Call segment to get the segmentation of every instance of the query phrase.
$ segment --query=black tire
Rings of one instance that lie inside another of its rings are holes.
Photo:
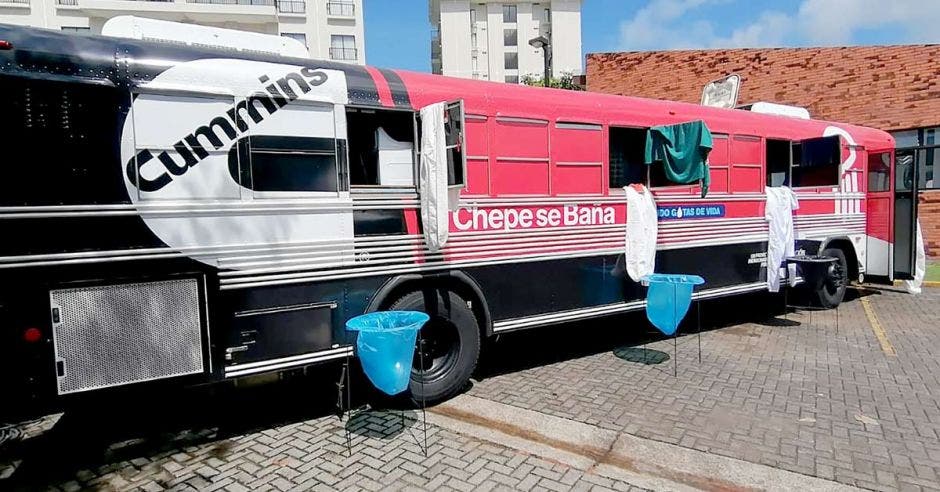
[[[424,291],[411,292],[398,299],[390,306],[389,310],[409,310],[427,312],[432,317],[421,330],[421,339],[425,347],[417,347],[410,386],[411,394],[416,401],[431,403],[448,399],[462,390],[467,384],[477,364],[481,345],[479,324],[472,310],[468,307],[467,302],[455,293],[439,289],[428,289]]]
[[[845,254],[841,249],[835,248],[828,248],[819,253],[823,256],[829,256],[837,258],[838,261],[831,265],[825,280],[822,285],[816,292],[818,303],[821,307],[828,308],[835,308],[843,301],[848,280],[848,265]]]

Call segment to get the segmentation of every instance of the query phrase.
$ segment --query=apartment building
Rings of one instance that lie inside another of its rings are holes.
[[[105,22],[114,16],[127,15],[286,36],[296,39],[308,47],[310,57],[362,64],[365,60],[362,0],[0,0],[0,23],[23,25],[56,29],[100,33]]]
[[[500,0],[429,0],[430,21],[433,27],[431,46],[432,68],[434,73],[459,77],[516,83],[526,75],[541,77],[544,65],[543,50],[529,45],[529,40],[541,36],[551,40],[553,55],[551,67],[555,76],[565,73],[582,74],[581,7],[582,0],[542,0],[538,1]]]

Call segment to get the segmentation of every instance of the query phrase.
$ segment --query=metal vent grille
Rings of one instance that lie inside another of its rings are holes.
[[[57,290],[50,292],[55,353],[58,373],[58,393],[64,394],[202,372],[204,368],[199,306],[198,283],[196,279],[177,280]]]

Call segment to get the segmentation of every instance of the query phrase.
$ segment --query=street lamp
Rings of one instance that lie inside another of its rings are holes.
[[[542,49],[544,58],[544,78],[543,83],[544,87],[550,87],[551,83],[551,70],[552,48],[549,39],[544,36],[539,36],[528,41],[529,45],[537,49]]]

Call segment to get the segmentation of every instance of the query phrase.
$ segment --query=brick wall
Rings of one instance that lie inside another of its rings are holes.
[[[940,45],[908,45],[817,48],[735,49],[605,53],[588,54],[586,63],[588,91],[699,103],[704,84],[731,73],[741,74],[742,83],[738,101],[742,104],[763,101],[806,107],[814,118],[855,124],[888,130],[934,126],[940,124],[940,86],[936,74],[940,72]]]
[[[920,195],[918,215],[928,255],[935,258],[940,257],[940,190],[924,191]]]

